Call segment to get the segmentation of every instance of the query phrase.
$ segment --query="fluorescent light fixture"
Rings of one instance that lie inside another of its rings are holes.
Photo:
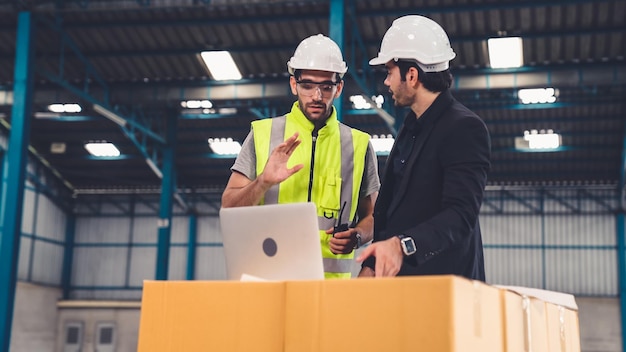
[[[381,95],[371,97],[371,101],[369,101],[362,95],[353,95],[348,99],[352,102],[354,109],[372,109],[372,102],[375,103],[378,108],[381,108],[385,98]]]
[[[534,129],[529,131],[524,131],[523,137],[515,137],[515,145],[516,149],[521,150],[541,151],[554,150],[560,148],[562,139],[561,136],[550,129],[546,130],[538,130]]]
[[[209,138],[208,141],[209,145],[213,152],[219,155],[236,155],[240,152],[241,148],[240,143],[235,141],[231,138]]]
[[[373,96],[372,98],[376,104],[378,108],[381,108],[384,102],[384,98],[383,95],[379,95],[377,96]]]
[[[119,125],[123,127],[125,127],[127,123],[127,121],[123,118],[115,113],[100,105],[94,103],[93,108],[94,110],[103,116],[109,119]]]
[[[520,89],[518,92],[518,96],[520,100],[523,104],[552,103],[556,102],[556,92],[554,88],[537,88],[535,89]]]
[[[388,155],[392,148],[395,140],[391,134],[386,135],[372,135],[370,141],[377,155]]]
[[[221,108],[216,111],[220,114],[227,115],[232,114],[236,114],[237,112],[237,108]]]
[[[181,107],[189,109],[198,109],[200,108],[205,109],[209,109],[213,107],[212,101],[208,100],[189,100],[187,101],[181,101]]]
[[[92,155],[98,157],[116,157],[120,155],[120,152],[114,144],[107,142],[91,142],[85,144],[85,149]]]
[[[523,64],[523,52],[522,39],[519,37],[508,37],[504,38],[492,38],[488,39],[488,48],[490,64],[492,68],[506,68],[521,67]]]
[[[35,118],[46,119],[50,119],[59,118],[62,116],[61,113],[49,112],[35,112],[34,115]]]
[[[371,104],[367,102],[367,100],[361,95],[352,95],[354,96],[350,96],[349,100],[352,102],[354,109],[371,109]]]
[[[56,104],[52,104],[48,106],[48,110],[54,113],[77,113],[82,111],[81,105],[73,103],[69,103],[65,104],[58,103]]]
[[[52,142],[50,146],[50,152],[53,154],[61,154],[65,153],[66,149],[66,143],[60,142]]]
[[[201,56],[207,68],[215,80],[240,80],[242,76],[231,55],[228,51],[202,51]]]

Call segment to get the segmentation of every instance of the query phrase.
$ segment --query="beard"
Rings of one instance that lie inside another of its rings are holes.
[[[413,101],[413,97],[407,94],[406,82],[403,84],[399,85],[393,92],[390,88],[389,90],[395,106],[402,107],[406,107],[411,105]]]
[[[323,123],[330,117],[332,110],[332,105],[328,106],[322,102],[313,102],[305,103],[299,100],[300,109],[308,120],[315,124]]]

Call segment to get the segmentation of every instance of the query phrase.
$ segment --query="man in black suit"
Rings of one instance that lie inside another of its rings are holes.
[[[395,20],[384,36],[378,56],[370,61],[370,65],[385,65],[387,70],[385,82],[396,105],[410,108],[386,164],[381,187],[374,211],[374,241],[356,259],[363,262],[359,276],[432,275],[454,274],[485,281],[483,250],[478,216],[490,167],[490,136],[484,122],[475,114],[455,99],[449,91],[452,80],[448,64],[455,56],[446,33],[437,23],[423,16],[409,15]]]

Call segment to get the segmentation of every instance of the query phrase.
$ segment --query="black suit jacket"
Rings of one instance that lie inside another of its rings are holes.
[[[402,138],[410,138],[404,125],[399,132],[396,143],[390,154],[383,173],[383,180],[374,211],[374,242],[384,240],[399,234],[411,236],[416,241],[417,253],[405,258],[399,275],[427,275],[454,274],[485,281],[482,241],[478,216],[490,166],[490,137],[484,122],[474,113],[453,98],[449,91],[443,91],[422,116],[421,128],[395,192],[394,188],[393,161],[398,152],[395,147]],[[374,269],[376,259],[371,257],[363,264]],[[406,118],[416,118],[412,111]]]

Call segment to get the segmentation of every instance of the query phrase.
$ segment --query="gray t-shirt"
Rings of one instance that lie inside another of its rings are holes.
[[[256,179],[256,156],[253,136],[253,132],[251,131],[244,141],[240,152],[230,170],[241,173],[251,180]],[[365,167],[359,194],[361,199],[378,191],[380,187],[380,182],[378,174],[378,164],[375,152],[370,142],[365,157]]]

